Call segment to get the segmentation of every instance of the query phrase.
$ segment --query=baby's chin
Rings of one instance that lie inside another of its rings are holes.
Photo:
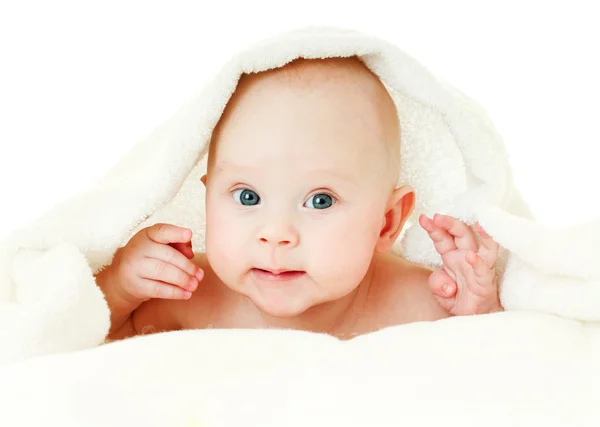
[[[267,280],[258,280],[253,277],[249,280],[245,282],[243,286],[230,288],[250,299],[259,310],[263,313],[274,318],[283,319],[292,319],[301,315],[311,308],[322,303],[326,300],[323,295],[319,295],[318,287],[310,278],[309,274],[304,274],[290,280],[275,281]]]
[[[274,318],[291,322],[290,327],[296,319],[302,323],[309,321],[318,320],[321,316],[321,310],[331,308],[331,304],[336,304],[336,302],[340,302],[344,295],[337,296],[320,294],[317,289],[313,289],[312,292],[309,291],[295,296],[287,295],[283,292],[279,295],[268,294],[257,292],[250,292],[246,295],[262,313]]]
[[[270,304],[269,302],[251,298],[256,306],[264,313],[274,318],[281,319],[292,319],[296,318],[306,312],[313,305],[303,305],[297,304],[293,305],[287,304],[286,305],[280,304]]]
[[[265,314],[280,319],[291,319],[300,316],[312,307],[320,303],[318,300],[306,293],[288,292],[290,290],[282,289],[279,291],[272,289],[259,289],[255,288],[245,296],[251,299],[258,309]]]
[[[308,272],[293,272],[285,277],[275,277],[263,271],[252,271],[258,269],[252,268],[233,280],[237,283],[228,283],[227,288],[247,298],[264,314],[277,319],[293,321],[297,317],[313,317],[310,313],[312,308],[318,311],[318,307],[325,307],[330,303],[334,303],[352,291],[355,287],[351,289],[341,288],[339,280],[327,278],[326,284],[316,279]],[[312,313],[317,316],[317,312]]]

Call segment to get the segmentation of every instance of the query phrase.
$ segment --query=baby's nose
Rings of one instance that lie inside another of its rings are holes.
[[[275,246],[293,247],[297,245],[299,240],[299,236],[295,228],[288,224],[271,224],[263,228],[262,232],[259,235],[259,242],[262,244],[269,244]]]

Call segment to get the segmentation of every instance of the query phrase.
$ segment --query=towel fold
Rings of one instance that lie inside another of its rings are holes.
[[[600,220],[561,230],[550,230],[536,222],[514,184],[504,144],[487,115],[479,105],[455,88],[441,80],[395,46],[377,38],[346,29],[312,27],[287,33],[254,44],[232,57],[202,90],[194,94],[180,110],[134,147],[88,191],[61,203],[27,226],[12,233],[0,246],[0,365],[35,355],[71,351],[96,346],[103,342],[109,326],[109,312],[102,294],[95,285],[93,274],[110,262],[115,251],[139,229],[157,222],[168,222],[195,230],[193,244],[198,251],[204,248],[204,189],[198,180],[206,168],[205,157],[212,132],[243,73],[258,72],[282,66],[297,58],[358,57],[380,78],[397,105],[401,125],[402,157],[400,182],[413,186],[417,196],[416,208],[406,231],[393,248],[411,261],[428,266],[440,265],[441,261],[426,233],[417,225],[418,214],[446,213],[469,223],[479,221],[502,247],[499,263],[501,301],[506,309],[531,309],[581,320],[600,320],[600,265],[592,261],[593,242],[600,242]]]

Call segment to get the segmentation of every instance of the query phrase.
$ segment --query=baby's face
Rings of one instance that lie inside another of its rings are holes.
[[[386,171],[388,151],[381,139],[388,136],[379,122],[374,105],[362,91],[354,89],[350,81],[343,84],[329,81],[317,82],[309,86],[268,76],[260,76],[240,85],[215,134],[207,181],[207,214],[206,247],[208,259],[215,272],[228,287],[252,299],[262,311],[277,317],[295,316],[318,304],[340,298],[356,288],[368,270],[384,220],[384,212],[393,186]]]

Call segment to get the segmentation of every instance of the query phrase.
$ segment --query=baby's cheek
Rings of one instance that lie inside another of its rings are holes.
[[[360,282],[366,273],[371,261],[376,240],[376,235],[373,231],[373,227],[363,223],[362,226],[357,226],[355,220],[350,218],[342,220],[329,224],[328,232],[323,231],[322,236],[328,236],[320,241],[318,253],[313,253],[316,261],[331,280],[347,286],[356,285]]]
[[[206,250],[208,259],[212,267],[218,275],[232,260],[238,258],[236,252],[240,246],[236,239],[236,231],[233,226],[235,223],[230,220],[224,212],[214,210],[212,211],[208,210],[207,215],[206,242]]]

